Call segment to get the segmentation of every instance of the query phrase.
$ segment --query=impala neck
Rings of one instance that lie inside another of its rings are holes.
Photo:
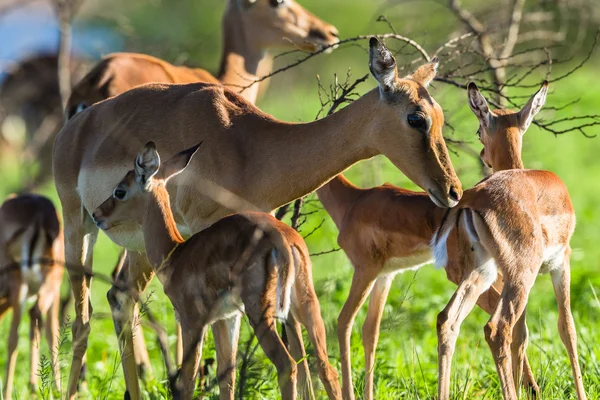
[[[496,172],[504,170],[515,169],[523,169],[524,167],[522,161],[520,147],[513,147],[508,150],[503,154],[495,157],[493,163],[493,171]]]
[[[250,193],[250,197],[265,203],[260,204],[262,209],[271,210],[317,189],[333,177],[357,162],[374,156],[379,153],[370,145],[373,132],[372,116],[375,112],[375,106],[379,101],[379,90],[374,89],[343,109],[321,120],[304,124],[277,124],[276,128],[269,131],[268,124],[263,131],[266,142],[254,143],[247,156],[256,160],[256,170],[261,170],[260,174],[254,175],[255,179],[260,180],[261,187],[269,188],[261,193]],[[269,156],[257,159],[256,155],[261,153]],[[360,119],[356,115],[365,115]],[[307,174],[307,169],[314,172]],[[308,164],[314,167],[307,168]]]
[[[228,10],[223,20],[223,30],[224,34],[223,41],[224,46],[218,78],[222,83],[233,91],[238,92],[249,101],[254,104],[257,98],[259,90],[259,83],[255,84],[248,88],[242,91],[242,88],[247,86],[257,79],[257,74],[260,66],[261,70],[270,69],[272,62],[272,58],[267,54],[265,50],[257,46],[245,33],[242,18],[236,15],[237,11]]]
[[[170,207],[169,196],[164,186],[160,186],[153,189],[149,195],[153,197],[149,202],[146,216],[142,224],[146,251],[148,258],[154,269],[160,268],[163,263],[170,255],[176,246],[184,242],[178,230]]]

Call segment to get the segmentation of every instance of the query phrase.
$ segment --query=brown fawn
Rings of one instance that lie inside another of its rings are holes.
[[[60,391],[60,381],[57,346],[59,330],[58,312],[60,305],[60,289],[63,273],[62,261],[63,241],[59,218],[52,202],[46,198],[38,195],[27,194],[9,198],[0,207],[0,319],[12,308],[13,313],[8,342],[7,364],[4,382],[4,399],[12,399],[12,395],[18,350],[18,328],[28,300],[34,297],[35,301],[29,312],[30,318],[31,361],[29,382],[31,391],[35,394],[37,385],[42,315],[46,314],[46,336],[51,356],[51,364],[55,385]]]
[[[141,226],[149,260],[175,310],[182,327],[184,356],[179,385],[184,399],[192,398],[203,338],[208,325],[219,320],[229,319],[245,312],[264,352],[277,368],[281,394],[284,399],[296,399],[296,360],[301,361],[300,374],[305,398],[314,398],[299,323],[307,328],[318,359],[319,374],[330,398],[341,398],[337,372],[330,366],[327,353],[325,328],[321,316],[319,303],[312,284],[312,269],[308,250],[302,238],[295,230],[266,213],[254,212],[235,214],[222,219],[184,241],[178,231],[170,206],[169,195],[165,186],[169,179],[183,171],[197,150],[197,146],[181,152],[162,164],[154,143],[149,141],[136,157],[134,166],[115,188],[112,195],[94,211],[93,218],[98,227],[107,230],[124,223],[135,223]],[[291,355],[281,341],[275,326],[275,318],[284,319],[289,331]],[[229,334],[237,334],[238,327]]]
[[[350,355],[350,333],[355,316],[368,295],[371,294],[367,316],[363,326],[362,336],[365,355],[365,399],[373,399],[373,387],[375,352],[383,310],[391,284],[396,273],[410,269],[414,269],[433,261],[429,243],[445,217],[446,211],[435,206],[426,193],[409,191],[388,184],[370,189],[360,189],[353,185],[341,174],[317,191],[319,198],[339,230],[338,243],[350,259],[355,270],[349,295],[338,320],[338,335],[341,351],[344,398],[354,399]],[[502,110],[495,111],[495,121],[492,129],[480,130],[480,138],[483,144],[482,159],[495,171],[514,168],[522,169],[521,158],[522,136],[533,118],[541,108],[545,100],[547,89],[545,84],[519,113]],[[501,279],[475,300],[482,309],[491,314],[498,303],[502,284]],[[446,267],[447,277],[453,282],[459,285],[465,267],[456,263],[449,263]],[[523,365],[526,374],[524,383],[535,393],[540,393],[526,357],[523,351]],[[469,89],[470,99],[482,97],[473,84]],[[479,110],[470,103],[474,111]]]

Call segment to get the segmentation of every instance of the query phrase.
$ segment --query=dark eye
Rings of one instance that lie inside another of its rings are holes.
[[[115,199],[122,200],[125,198],[127,192],[125,190],[121,189],[115,189],[113,193],[113,196]]]
[[[284,4],[285,2],[285,0],[270,0],[270,5],[275,8],[280,6]]]
[[[410,126],[415,128],[419,128],[425,125],[425,119],[423,115],[414,113],[416,114],[409,114],[407,118],[407,120]]]

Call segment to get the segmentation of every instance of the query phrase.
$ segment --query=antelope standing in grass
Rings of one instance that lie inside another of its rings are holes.
[[[125,223],[134,223],[141,226],[149,260],[175,310],[182,327],[184,355],[180,383],[183,399],[191,399],[202,348],[202,339],[209,324],[245,312],[265,353],[277,368],[282,399],[296,399],[296,364],[299,360],[305,398],[314,398],[301,332],[300,323],[307,328],[318,359],[319,374],[330,399],[342,399],[336,371],[330,366],[327,355],[325,329],[321,316],[319,304],[312,282],[312,270],[308,249],[298,232],[266,213],[255,212],[231,215],[220,220],[184,241],[178,231],[170,206],[166,184],[169,179],[183,171],[198,148],[194,147],[176,155],[162,165],[154,143],[149,141],[136,157],[134,166],[116,186],[112,195],[93,212],[93,219],[101,229],[108,230]],[[283,318],[289,328],[292,356],[288,353],[277,332],[275,318]]]
[[[199,232],[233,211],[271,211],[317,189],[333,177],[360,160],[384,154],[413,181],[426,190],[439,206],[451,207],[457,204],[462,192],[461,184],[454,172],[442,134],[443,111],[423,86],[435,76],[435,64],[424,64],[408,77],[400,79],[392,53],[376,39],[370,41],[369,66],[379,85],[342,110],[315,122],[298,124],[282,122],[262,112],[237,94],[220,85],[210,84],[170,85],[156,84],[139,87],[90,107],[66,124],[57,137],[54,155],[54,168],[57,191],[62,204],[65,225],[66,261],[92,268],[92,251],[99,230],[89,216],[128,171],[127,165],[144,143],[153,139],[167,158],[202,141],[210,150],[205,157],[194,158],[186,171],[172,179],[170,189],[171,205],[176,221],[185,233]],[[124,224],[106,232],[110,239],[129,250],[128,274],[123,276],[131,290],[121,296],[117,287],[110,289],[108,296],[115,319],[117,335],[122,339],[122,354],[132,354],[131,323],[122,323],[121,315],[132,315],[134,305],[153,276],[139,225]],[[77,271],[69,271],[75,298],[76,314],[72,329],[74,346],[69,385],[69,396],[75,397],[78,377],[90,332],[89,278]],[[212,325],[217,351],[217,374],[222,398],[233,398],[235,352],[229,349],[237,347],[237,334],[231,334],[239,324],[239,316]],[[134,399],[140,398],[135,360],[125,356],[122,360],[129,395]],[[433,122],[426,136],[408,123],[417,109]]]
[[[354,268],[354,274],[349,295],[338,320],[338,335],[341,351],[344,399],[354,399],[350,354],[350,335],[355,316],[367,297],[371,295],[367,316],[363,325],[362,337],[365,354],[365,380],[364,399],[373,399],[374,362],[382,314],[392,281],[396,273],[417,268],[431,262],[433,257],[429,245],[436,231],[444,220],[447,211],[437,207],[425,193],[406,190],[388,184],[370,189],[360,189],[353,185],[341,174],[317,191],[319,198],[339,230],[338,243],[348,256]],[[487,165],[495,171],[518,168],[522,169],[521,155],[522,137],[534,116],[538,113],[545,101],[547,89],[546,83],[519,113],[502,110],[496,110],[489,126],[479,129],[480,139],[484,146],[481,156]],[[501,279],[476,298],[477,304],[487,313],[492,314],[499,300],[502,283]],[[523,350],[524,385],[538,395],[539,390],[525,354]],[[465,267],[457,263],[449,263],[446,267],[447,278],[458,285],[461,281]],[[484,99],[473,84],[469,89],[470,99]],[[427,119],[415,118],[413,124],[427,130]],[[479,109],[470,101],[471,106],[477,114]]]
[[[486,340],[491,350],[499,376],[504,399],[517,399],[519,386],[522,376],[528,337],[526,322],[526,307],[528,296],[538,274],[548,272],[551,276],[559,311],[558,329],[569,356],[578,399],[586,399],[580,367],[578,362],[576,330],[570,307],[570,241],[575,228],[575,215],[567,188],[555,174],[547,171],[523,170],[520,154],[522,135],[530,124],[534,115],[543,105],[547,90],[547,83],[519,114],[503,110],[491,111],[474,84],[469,85],[469,105],[479,120],[479,132],[484,148],[481,155],[486,164],[504,170],[494,174],[466,192],[458,206],[446,214],[432,241],[432,248],[437,264],[451,271],[460,271],[458,288],[446,307],[438,316],[437,327],[438,335],[439,399],[449,399],[451,361],[461,324],[482,294],[501,276],[503,284],[499,298],[492,305],[492,315],[484,330]]]
[[[4,399],[12,399],[12,395],[17,358],[18,332],[19,325],[28,300],[34,298],[35,302],[30,310],[30,335],[31,345],[29,382],[32,393],[36,392],[38,374],[40,341],[42,322],[42,316],[46,314],[46,337],[50,351],[54,382],[60,391],[60,376],[57,345],[59,330],[58,314],[60,303],[60,287],[63,275],[62,256],[63,249],[62,234],[57,213],[51,201],[44,197],[30,194],[8,198],[0,207],[0,319],[12,308],[13,313],[8,342],[6,373],[4,377]]]
[[[339,41],[337,29],[309,12],[293,0],[228,0],[222,23],[223,47],[220,69],[216,78],[204,69],[175,66],[167,62],[148,55],[132,53],[114,53],[105,57],[75,86],[66,106],[66,118],[70,119],[78,112],[101,100],[118,95],[140,85],[153,82],[172,83],[191,83],[195,82],[222,83],[234,91],[240,91],[242,87],[250,85],[262,71],[271,70],[272,58],[267,51],[274,48],[299,49],[307,51],[315,51],[326,45],[333,45]],[[150,368],[150,362],[139,324],[135,324],[136,332],[134,334],[135,350],[134,354],[140,375]],[[259,93],[259,85],[256,84],[241,92],[242,96],[251,103],[255,103]],[[181,363],[181,349],[178,345],[177,360]],[[129,261],[124,262],[126,272]],[[137,306],[134,313],[138,314]]]
[[[214,76],[204,69],[175,66],[167,62],[148,55],[133,53],[113,53],[103,59],[74,87],[66,108],[67,120],[83,109],[97,102],[122,93],[134,87],[151,82],[172,83],[192,83],[197,82],[222,83],[234,91],[238,91],[254,82],[261,71],[269,71],[272,64],[272,58],[267,51],[274,48],[299,49],[307,51],[316,51],[323,46],[332,45],[339,41],[337,29],[309,12],[293,0],[228,0],[222,23],[223,41],[223,50],[218,76]],[[256,84],[240,92],[242,96],[252,103],[256,103],[260,85]]]

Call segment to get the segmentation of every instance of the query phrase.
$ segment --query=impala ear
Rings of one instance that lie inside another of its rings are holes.
[[[430,62],[419,67],[410,77],[415,81],[425,87],[427,87],[430,83],[435,77],[437,73],[439,62],[436,56]]]
[[[395,82],[397,78],[397,74],[396,61],[389,49],[375,37],[371,37],[369,43],[370,47],[369,54],[369,68],[375,79],[379,82],[380,90],[383,92],[389,92],[393,90],[395,86]]]
[[[134,165],[136,180],[145,190],[149,190],[152,177],[157,173],[160,167],[160,157],[158,153],[154,142],[151,141],[146,143],[137,156]]]
[[[157,176],[158,179],[163,179],[166,181],[182,172],[187,166],[196,152],[197,152],[202,143],[202,141],[198,144],[177,154],[167,161],[163,163]]]
[[[486,100],[479,90],[475,83],[470,82],[467,89],[468,95],[468,102],[471,109],[478,119],[481,125],[486,128],[490,125],[492,115],[491,114],[488,104]]]
[[[527,130],[534,118],[539,112],[542,108],[545,103],[547,95],[549,82],[545,80],[541,87],[532,97],[528,102],[518,114],[519,118],[521,132],[523,133]]]

